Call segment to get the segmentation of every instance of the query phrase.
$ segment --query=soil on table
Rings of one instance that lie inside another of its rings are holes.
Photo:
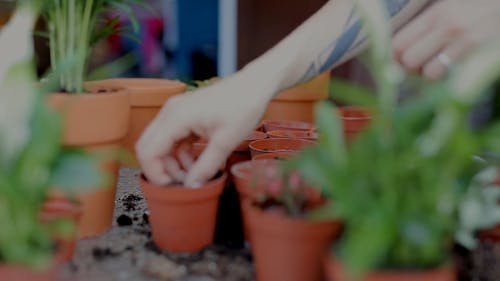
[[[221,198],[216,235],[216,244],[195,254],[176,254],[160,251],[152,241],[146,202],[140,190],[138,181],[139,173],[137,169],[122,168],[120,172],[113,227],[106,233],[98,237],[79,241],[73,261],[65,265],[61,271],[59,280],[64,281],[182,281],[255,281],[250,250],[243,248],[238,196],[234,187],[226,188]],[[459,281],[500,281],[500,244],[486,242],[473,252],[460,248],[456,249]]]
[[[171,281],[255,281],[250,251],[242,247],[232,247],[234,243],[229,240],[229,244],[219,243],[225,245],[214,245],[200,252],[192,254],[178,254],[163,252],[158,249],[151,238],[151,232],[146,202],[140,190],[138,181],[139,169],[122,168],[120,172],[113,227],[106,233],[98,237],[79,241],[73,261],[64,266],[59,279],[63,281],[146,281],[162,280]]]

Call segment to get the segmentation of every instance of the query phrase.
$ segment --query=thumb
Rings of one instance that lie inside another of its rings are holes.
[[[218,133],[212,138],[210,140],[207,146],[201,155],[191,168],[186,176],[185,185],[186,186],[194,188],[199,188],[207,181],[211,179],[220,169],[220,168],[234,148],[228,142],[227,134]]]

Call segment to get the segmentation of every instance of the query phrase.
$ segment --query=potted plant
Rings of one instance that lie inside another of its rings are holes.
[[[319,188],[331,203],[315,213],[318,217],[342,219],[346,227],[343,235],[326,263],[329,280],[341,281],[352,280],[372,281],[377,280],[435,280],[456,281],[451,254],[454,236],[459,228],[459,210],[465,199],[467,188],[480,168],[472,159],[481,152],[498,150],[498,125],[475,132],[467,124],[469,112],[485,88],[500,72],[500,54],[498,46],[481,50],[467,62],[457,67],[448,79],[435,84],[416,83],[422,87],[415,96],[403,101],[397,106],[397,87],[403,76],[392,63],[390,57],[390,33],[384,23],[386,18],[378,2],[359,1],[358,4],[372,43],[370,67],[377,83],[378,97],[362,96],[374,116],[368,128],[347,147],[345,143],[340,115],[331,105],[324,103],[317,108],[317,122],[320,138],[318,146],[309,148],[290,162],[291,167],[299,169],[303,177]],[[356,89],[344,94],[353,96],[359,94]]]
[[[98,235],[104,232],[111,226],[119,164],[118,158],[121,142],[128,133],[130,105],[128,93],[120,87],[111,87],[97,83],[85,83],[87,63],[93,44],[102,38],[115,32],[123,31],[118,25],[119,17],[105,18],[105,13],[114,9],[121,9],[132,14],[129,4],[141,4],[141,0],[61,1],[52,0],[45,2],[43,14],[48,26],[48,32],[52,69],[49,80],[56,82],[51,89],[54,93],[49,95],[48,102],[52,107],[61,112],[64,118],[63,142],[64,146],[83,148],[92,153],[100,156],[99,168],[109,172],[109,181],[93,191],[81,194],[80,198],[83,208],[83,213],[79,229],[80,238]]]
[[[330,72],[328,71],[308,82],[283,91],[276,96],[269,104],[264,116],[264,120],[298,120],[308,122],[314,122],[314,104],[319,101],[328,99],[328,91],[330,79]]]
[[[3,117],[0,124],[0,198],[2,209],[0,216],[0,275],[2,280],[14,280],[55,281],[58,263],[68,258],[68,247],[75,231],[74,221],[78,215],[78,207],[66,201],[59,202],[49,199],[49,188],[55,185],[71,193],[83,187],[93,185],[99,182],[100,174],[94,167],[94,162],[88,155],[73,149],[63,149],[60,144],[61,132],[61,121],[59,116],[47,108],[44,95],[40,94],[36,82],[36,76],[33,62],[32,31],[37,15],[38,7],[27,1],[19,1],[19,6],[8,25],[0,31],[0,52],[6,59],[0,66],[0,111]]]
[[[340,231],[340,223],[335,220],[312,221],[307,218],[307,212],[316,208],[323,203],[318,193],[312,193],[310,187],[298,177],[298,173],[290,173],[281,169],[280,161],[270,160],[260,160],[262,164],[261,169],[254,170],[255,188],[255,194],[247,194],[247,199],[242,202],[244,228],[245,234],[250,243],[256,270],[256,278],[260,281],[285,280],[290,281],[300,280],[319,281],[323,280],[322,261],[326,251],[327,247]]]

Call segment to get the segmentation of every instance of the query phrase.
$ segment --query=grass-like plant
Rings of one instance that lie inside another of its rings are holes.
[[[472,131],[468,121],[471,110],[484,91],[500,74],[500,49],[498,44],[478,50],[464,63],[457,66],[448,78],[436,83],[414,79],[414,95],[398,103],[398,89],[405,76],[391,60],[390,33],[383,8],[377,1],[358,1],[358,12],[365,22],[365,31],[368,35],[371,43],[370,57],[368,66],[376,82],[376,97],[370,91],[342,82],[334,83],[333,90],[335,97],[369,107],[373,114],[372,124],[349,146],[344,141],[342,125],[338,112],[331,104],[323,103],[317,107],[316,118],[320,136],[318,146],[308,149],[289,162],[289,168],[299,169],[304,178],[315,185],[331,200],[328,205],[314,214],[319,217],[341,219],[345,224],[345,232],[335,248],[335,254],[352,274],[360,274],[373,269],[427,269],[441,266],[450,261],[450,254],[455,234],[460,227],[459,212],[468,196],[468,187],[482,167],[473,160],[473,156],[486,152],[497,152],[500,148],[500,124],[496,123],[479,131]]]
[[[70,223],[59,221],[41,223],[40,218],[40,210],[47,198],[49,188],[57,187],[67,191],[73,191],[98,184],[101,177],[100,173],[96,168],[95,161],[80,151],[63,149],[60,144],[62,124],[59,115],[49,110],[45,102],[45,95],[39,92],[33,60],[32,31],[34,23],[38,15],[36,7],[29,1],[20,1],[21,5],[7,26],[0,31],[0,52],[5,59],[0,66],[0,223],[0,263],[14,263],[42,269],[50,265],[51,258],[56,248],[53,239],[53,234],[64,235],[75,229]]]
[[[86,77],[87,61],[89,55],[95,43],[104,38],[114,33],[130,30],[130,27],[119,27],[120,17],[111,15],[112,12],[119,11],[125,14],[131,22],[131,26],[134,31],[139,30],[139,25],[136,19],[132,8],[134,5],[147,8],[142,0],[49,0],[45,3],[43,15],[48,25],[48,34],[50,49],[51,62],[53,73],[56,77],[61,91],[69,93],[81,93],[85,90],[83,85]]]

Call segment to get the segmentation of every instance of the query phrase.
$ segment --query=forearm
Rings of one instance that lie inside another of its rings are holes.
[[[254,83],[265,84],[268,88],[266,92],[275,94],[281,90],[308,80],[323,72],[335,67],[356,55],[366,47],[365,36],[362,31],[361,23],[355,12],[354,0],[331,0],[313,16],[277,45],[266,53],[246,66],[241,72],[242,77],[252,77]],[[386,2],[394,30],[406,22],[422,8],[429,0],[383,0]]]

